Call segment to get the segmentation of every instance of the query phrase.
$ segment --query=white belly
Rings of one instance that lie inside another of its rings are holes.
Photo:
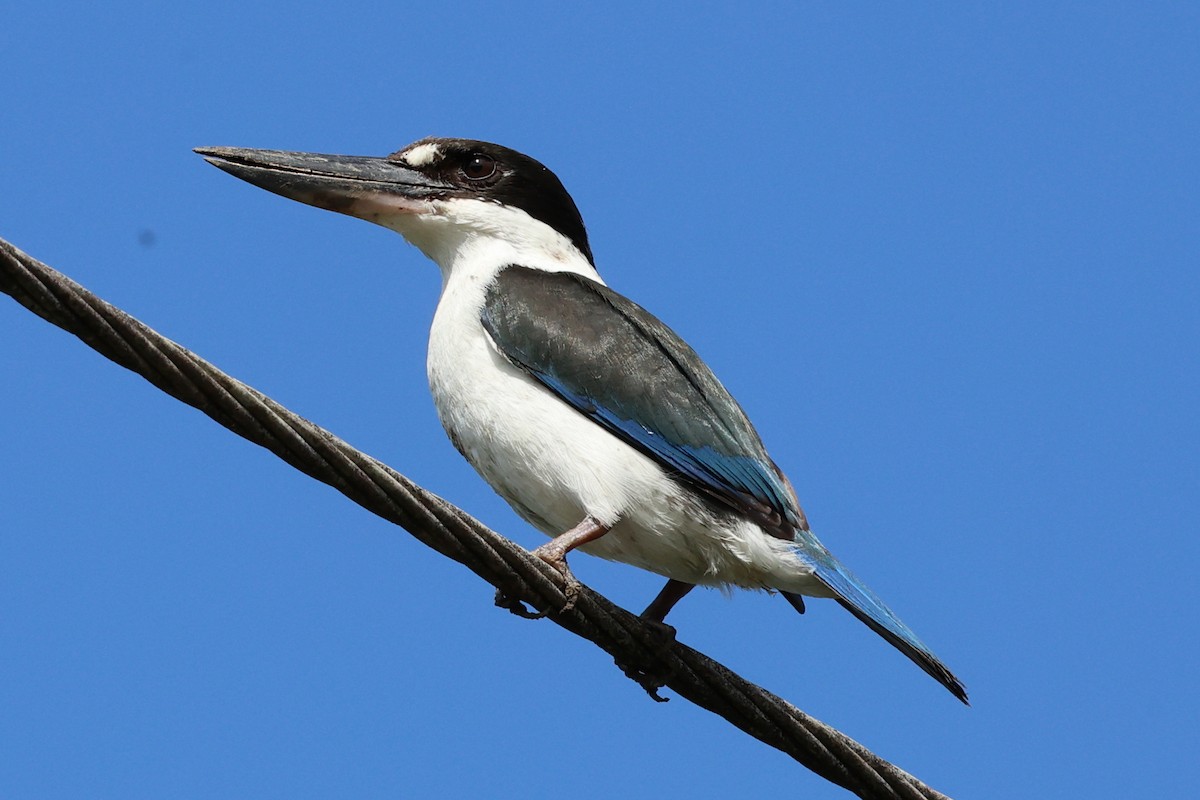
[[[687,583],[780,589],[811,594],[827,593],[811,576],[811,570],[793,555],[790,543],[768,535],[751,522],[712,507],[670,478],[657,463],[573,409],[512,364],[496,350],[479,320],[485,286],[481,280],[446,285],[431,330],[427,368],[438,416],[456,446],[483,477],[527,521],[551,536],[564,532],[589,515],[612,528],[608,534],[580,549],[596,556],[631,564]]]

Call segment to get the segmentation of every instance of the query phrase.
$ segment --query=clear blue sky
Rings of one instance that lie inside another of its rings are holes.
[[[439,285],[436,268],[390,232],[274,197],[209,167],[189,149],[209,144],[381,155],[428,134],[493,139],[536,156],[558,172],[585,213],[601,273],[685,335],[739,398],[796,486],[815,529],[967,682],[975,707],[966,708],[833,603],[816,601],[802,618],[777,597],[696,593],[672,615],[681,637],[958,798],[1186,796],[1195,790],[1200,472],[1200,13],[1194,3],[924,4],[921,9],[794,4],[562,10],[560,4],[235,4],[219,1],[158,11],[142,3],[12,5],[0,30],[0,234],[152,326],[531,547],[542,542],[462,463],[437,424],[424,379],[424,344]],[[0,796],[6,798],[849,797],[683,699],[655,706],[592,645],[493,608],[491,588],[463,570],[0,297]],[[575,557],[576,573],[622,605],[640,609],[661,581],[631,568]]]

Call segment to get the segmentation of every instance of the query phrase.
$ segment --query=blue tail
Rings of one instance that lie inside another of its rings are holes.
[[[833,592],[839,603],[943,685],[963,703],[969,704],[965,688],[961,682],[878,597],[857,578],[809,533],[804,531],[809,535],[798,541],[804,557],[813,564],[816,577]]]

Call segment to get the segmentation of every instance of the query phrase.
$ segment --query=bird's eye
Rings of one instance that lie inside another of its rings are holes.
[[[483,180],[492,176],[496,171],[496,161],[492,157],[482,154],[477,153],[470,156],[465,162],[462,167],[462,172],[468,179],[475,180]]]

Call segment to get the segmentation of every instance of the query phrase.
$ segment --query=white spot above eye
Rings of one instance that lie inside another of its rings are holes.
[[[402,155],[401,159],[410,166],[416,168],[424,167],[434,163],[441,158],[442,154],[438,145],[434,143],[424,143],[414,146]]]

